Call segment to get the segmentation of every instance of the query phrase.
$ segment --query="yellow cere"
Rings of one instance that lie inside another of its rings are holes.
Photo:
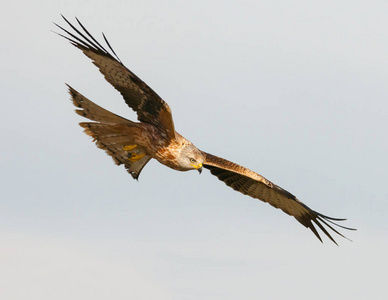
[[[192,164],[190,165],[192,166],[196,169],[203,167],[202,166],[201,162],[200,164],[196,165]]]

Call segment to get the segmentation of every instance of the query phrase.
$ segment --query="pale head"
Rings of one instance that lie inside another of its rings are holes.
[[[183,148],[180,153],[178,161],[183,170],[193,170],[195,169],[198,170],[201,174],[202,170],[203,163],[205,159],[201,151],[191,144],[186,144]]]

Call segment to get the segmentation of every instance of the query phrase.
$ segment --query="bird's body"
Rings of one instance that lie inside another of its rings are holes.
[[[94,138],[98,147],[105,150],[108,154],[112,156],[117,164],[124,163],[131,175],[136,179],[139,177],[141,170],[152,157],[162,164],[175,170],[181,171],[185,171],[202,168],[202,164],[204,160],[203,154],[189,141],[176,131],[173,139],[169,138],[165,131],[159,127],[153,124],[142,122],[134,122],[118,116],[108,111],[97,105],[85,97],[69,86],[69,91],[75,106],[81,108],[75,111],[82,116],[98,122],[84,122],[80,123],[87,134]],[[194,159],[198,167],[194,168],[191,164],[187,164],[187,160],[181,159],[181,155],[189,150],[190,158]]]
[[[83,33],[64,18],[74,31],[72,33],[58,25],[70,38],[65,36],[72,44],[84,52],[99,69],[107,81],[113,85],[115,89],[119,91],[128,105],[137,113],[139,122],[134,122],[121,117],[99,106],[85,97],[69,86],[69,91],[74,105],[78,108],[75,112],[93,122],[80,122],[86,133],[92,137],[98,147],[106,151],[118,165],[123,164],[134,179],[138,179],[143,168],[151,159],[155,159],[162,164],[175,170],[180,171],[197,170],[201,173],[203,166],[227,185],[237,191],[268,203],[273,206],[296,218],[304,226],[311,229],[316,236],[321,240],[314,223],[335,243],[332,237],[323,225],[340,235],[329,223],[348,229],[333,222],[344,220],[328,217],[310,209],[293,195],[260,175],[244,167],[200,150],[175,130],[171,110],[167,103],[139,78],[122,64],[105,37],[104,38],[111,52],[107,51],[85,28],[77,19]]]
[[[179,159],[181,153],[187,148],[192,148],[198,151],[197,155],[197,159],[195,159],[198,164],[202,164],[204,160],[202,153],[189,141],[179,134],[178,133],[177,139],[173,140],[167,145],[159,147],[155,153],[153,158],[155,158],[159,162],[164,165],[178,171],[186,171],[193,170],[193,167],[182,163]]]

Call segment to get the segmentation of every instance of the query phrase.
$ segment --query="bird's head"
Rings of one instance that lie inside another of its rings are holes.
[[[179,160],[180,166],[186,170],[191,170],[196,169],[200,173],[202,172],[203,164],[203,163],[205,159],[201,151],[191,144],[187,144],[182,150],[180,154]]]

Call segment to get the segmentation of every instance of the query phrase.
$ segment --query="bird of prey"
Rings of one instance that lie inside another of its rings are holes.
[[[79,123],[86,133],[92,137],[97,146],[111,156],[117,165],[123,165],[134,179],[138,179],[143,168],[151,159],[155,159],[162,164],[175,170],[181,171],[196,170],[201,172],[204,167],[209,170],[215,176],[233,189],[244,194],[268,203],[273,206],[292,216],[303,225],[311,230],[322,243],[322,240],[315,226],[319,227],[331,241],[336,242],[328,231],[329,229],[343,237],[331,224],[347,229],[353,229],[339,225],[334,222],[346,220],[326,216],[311,209],[299,200],[292,194],[258,174],[249,169],[227,160],[200,150],[191,142],[175,131],[172,115],[169,105],[145,83],[123,64],[103,34],[107,49],[102,46],[86,29],[76,17],[79,29],[62,16],[70,27],[68,31],[54,22],[64,33],[60,35],[68,40],[90,58],[105,78],[116,90],[120,92],[127,105],[137,113],[138,122],[134,122],[119,116],[97,105],[68,85],[73,104],[77,107],[76,113],[92,121]]]

